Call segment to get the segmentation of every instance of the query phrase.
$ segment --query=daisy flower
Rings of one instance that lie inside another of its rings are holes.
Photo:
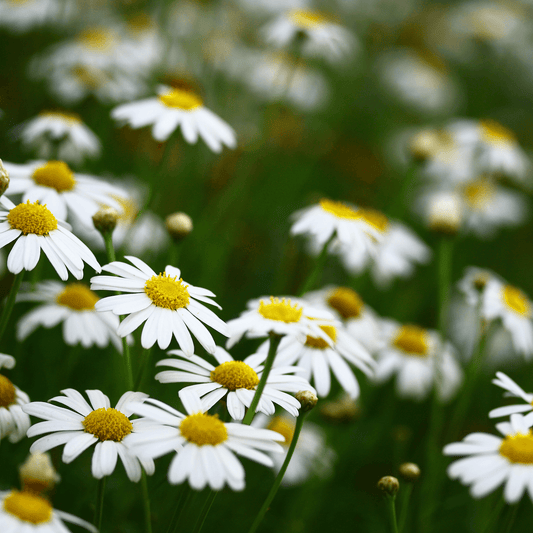
[[[344,390],[353,398],[358,398],[360,391],[359,384],[350,365],[355,366],[367,375],[372,375],[376,364],[368,352],[340,323],[333,325],[321,325],[320,328],[327,339],[309,334],[303,339],[288,335],[282,339],[278,348],[274,362],[274,368],[296,365],[302,369],[303,378],[313,382],[319,397],[327,397],[331,387],[331,371]],[[265,358],[268,351],[268,343],[264,343],[258,350]]]
[[[28,415],[23,411],[22,407],[30,401],[28,395],[19,389],[4,375],[0,374],[0,440],[8,435],[10,442],[17,442],[24,438],[30,425],[30,420]],[[13,368],[15,364],[15,358],[6,354],[0,354],[0,368],[5,367],[9,369]]]
[[[83,262],[89,264],[95,271],[100,272],[101,268],[94,255],[83,243],[68,230],[68,224],[56,218],[50,210],[44,205],[40,205],[38,200],[34,203],[22,203],[16,206],[7,197],[2,197],[0,203],[7,211],[0,210],[0,249],[15,240],[14,245],[8,256],[7,265],[9,271],[15,274],[20,273],[23,269],[29,271],[33,270],[39,261],[41,248],[62,280],[67,280],[69,270],[77,280],[83,278]]]
[[[120,205],[115,198],[128,196],[122,189],[87,175],[74,173],[64,161],[37,161],[22,165],[4,163],[10,175],[9,195],[22,194],[22,201],[38,201],[43,204],[58,218],[62,220],[67,220],[67,216],[78,219],[82,224],[88,227],[93,227],[92,217],[100,208],[102,204],[108,205],[118,210]]]
[[[436,232],[449,235],[456,235],[461,230],[464,217],[464,206],[460,194],[456,191],[450,191],[432,188],[428,188],[425,192],[421,194],[416,203],[415,208],[421,215],[429,229]]]
[[[23,3],[11,0],[0,0],[0,25],[12,32],[21,33],[28,31],[32,28],[45,25],[49,23],[57,24],[57,21],[64,16],[65,7],[64,3],[59,0],[31,0],[29,5],[25,2]]]
[[[71,531],[65,526],[64,521],[83,527],[92,533],[98,533],[97,528],[84,520],[65,512],[54,509],[48,499],[29,491],[22,491],[13,490],[0,492],[0,527],[3,531],[11,533],[67,533]]]
[[[245,335],[252,338],[265,337],[272,333],[279,335],[290,335],[300,339],[305,339],[308,334],[317,336],[323,339],[328,343],[332,342],[329,336],[321,329],[321,325],[333,323],[334,317],[329,311],[310,306],[300,299],[295,298],[291,299],[272,297],[249,300],[247,305],[248,310],[243,312],[239,317],[228,322],[229,338],[225,347],[229,349]]]
[[[160,401],[151,399],[142,404],[133,405],[135,413],[157,422],[162,425],[150,427],[150,431],[135,437],[132,442],[134,452],[143,457],[155,458],[171,452],[177,452],[170,464],[168,476],[170,484],[181,484],[187,479],[194,490],[202,490],[206,485],[215,490],[221,490],[226,484],[233,490],[239,491],[244,489],[245,471],[235,456],[237,454],[270,467],[274,465],[267,452],[282,452],[282,447],[275,441],[283,441],[283,436],[276,432],[235,423],[224,423],[216,416],[204,413],[200,397],[189,391],[181,395],[181,399],[187,413],[187,416]]]
[[[533,501],[533,435],[530,429],[533,420],[529,414],[525,417],[519,414],[512,414],[509,422],[503,422],[496,425],[496,429],[502,434],[503,438],[484,433],[473,433],[466,436],[462,442],[447,444],[442,452],[446,455],[453,455],[468,456],[450,464],[447,471],[449,476],[453,479],[459,479],[464,485],[470,485],[470,494],[475,498],[482,498],[504,483],[504,499],[509,504],[518,503],[526,489]]]
[[[338,63],[345,59],[352,54],[357,46],[356,40],[353,34],[345,28],[331,20],[326,16],[318,12],[303,10],[292,10],[284,13],[271,23],[264,27],[262,31],[266,42],[278,48],[286,48],[294,44],[299,36],[303,36],[301,47],[301,55],[308,57],[321,57],[332,63]]]
[[[122,351],[122,342],[116,332],[119,325],[119,318],[111,312],[96,312],[95,305],[100,298],[83,283],[74,283],[66,284],[54,281],[45,281],[36,284],[32,291],[28,285],[22,292],[17,293],[17,301],[23,301],[42,302],[43,304],[22,317],[17,324],[17,339],[23,341],[39,326],[50,328],[63,323],[63,341],[70,346],[81,344],[85,349],[95,345],[101,348],[108,346],[110,342],[115,346],[117,350]]]
[[[86,126],[78,115],[70,112],[46,111],[16,128],[23,145],[36,150],[39,158],[47,159],[51,157],[56,149],[58,159],[78,164],[82,163],[86,157],[97,157],[101,150],[101,143],[94,133]]]
[[[79,392],[73,389],[61,390],[63,394],[48,401],[65,405],[68,409],[44,402],[32,402],[24,406],[24,411],[28,414],[46,420],[33,425],[27,432],[28,437],[50,433],[31,444],[30,452],[45,452],[57,446],[65,444],[62,456],[63,463],[70,463],[84,451],[94,444],[95,448],[92,458],[92,474],[97,480],[112,473],[116,467],[117,457],[121,459],[129,479],[135,482],[139,481],[141,476],[141,465],[148,474],[152,474],[154,470],[153,460],[137,457],[130,449],[128,443],[132,436],[147,427],[146,421],[141,419],[129,420],[132,412],[130,404],[144,401],[147,395],[140,392],[127,392],[122,395],[115,407],[111,409],[109,398],[99,390],[86,390],[90,405]]]
[[[159,361],[156,366],[167,366],[177,369],[160,372],[155,377],[160,383],[196,383],[181,389],[180,395],[186,391],[192,391],[202,399],[202,410],[207,411],[225,396],[228,412],[232,418],[239,421],[243,419],[246,408],[250,407],[262,374],[263,367],[260,363],[264,359],[262,355],[253,354],[242,361],[236,361],[222,347],[216,347],[214,355],[218,365],[214,366],[196,355],[186,356],[182,351],[174,350],[168,353],[178,357]],[[294,416],[298,416],[300,402],[287,392],[298,392],[302,390],[314,390],[305,378],[289,375],[299,371],[294,367],[286,366],[273,369],[269,375],[258,405],[256,411],[270,415],[275,413],[275,403]]]
[[[533,394],[527,393],[510,378],[502,372],[496,372],[496,379],[492,379],[492,383],[506,390],[508,392],[504,396],[518,397],[525,401],[526,404],[510,405],[494,409],[489,412],[489,417],[494,418],[511,415],[517,413],[525,413],[533,410]]]
[[[152,133],[154,139],[160,142],[166,141],[179,125],[186,141],[191,144],[196,144],[199,135],[213,152],[220,153],[224,144],[230,148],[236,148],[236,139],[234,130],[218,116],[204,106],[201,98],[194,93],[187,90],[165,86],[160,86],[158,90],[158,96],[135,102],[121,105],[112,111],[112,117],[116,120],[125,122],[135,129],[153,124]]]
[[[421,401],[428,396],[435,384],[439,396],[442,401],[449,400],[456,392],[462,381],[462,371],[454,357],[454,351],[450,343],[443,343],[438,334],[434,331],[424,329],[414,325],[401,325],[391,320],[382,320],[382,334],[386,342],[386,346],[377,352],[377,367],[375,373],[375,382],[383,383],[396,373],[396,389],[399,396]]]
[[[111,311],[117,315],[128,315],[121,323],[117,331],[119,336],[124,337],[131,333],[144,323],[141,341],[143,348],[150,348],[157,342],[161,349],[167,349],[173,335],[186,355],[194,355],[194,346],[190,331],[209,353],[215,353],[215,343],[204,323],[227,337],[227,324],[200,302],[221,307],[209,297],[215,296],[211,291],[190,285],[181,278],[181,270],[167,264],[166,270],[158,275],[144,262],[134,256],[125,256],[134,266],[122,262],[116,261],[104,266],[103,270],[117,276],[96,276],[91,279],[91,289],[117,291],[128,293],[104,298],[95,304],[96,311]]]

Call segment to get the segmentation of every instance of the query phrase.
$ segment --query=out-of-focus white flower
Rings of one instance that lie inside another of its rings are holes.
[[[68,17],[70,11],[69,6],[71,2],[67,2],[60,0],[29,0],[25,1],[5,0],[0,0],[0,25],[15,33],[22,33],[28,31],[32,28],[42,26],[49,23],[56,25],[64,20]]]
[[[460,232],[463,219],[463,205],[459,192],[430,188],[420,196],[415,204],[415,208],[421,213],[427,226],[432,230],[441,233],[454,235]]]
[[[238,0],[239,5],[244,9],[253,14],[278,14],[288,10],[303,9],[307,8],[310,4],[310,0]]]
[[[508,405],[494,409],[489,412],[489,417],[494,418],[511,415],[517,413],[526,413],[533,410],[533,394],[527,393],[510,378],[502,372],[496,372],[496,378],[491,382],[507,391],[504,396],[521,398],[525,403],[514,405]]]

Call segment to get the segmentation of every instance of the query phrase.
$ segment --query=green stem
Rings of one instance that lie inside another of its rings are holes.
[[[265,361],[262,375],[254,396],[243,420],[242,425],[250,425],[255,415],[256,409],[263,391],[275,358],[276,352],[283,335],[280,335],[270,331],[270,339],[269,350]]]
[[[201,512],[197,520],[193,533],[200,533],[208,514],[215,499],[218,493],[217,491],[211,490],[205,502]]]
[[[137,378],[135,384],[135,390],[140,390],[142,384],[144,380],[145,370],[149,365],[151,357],[151,348],[143,349],[144,356],[142,359],[141,367],[137,374]]]
[[[281,484],[283,478],[295,449],[304,420],[305,416],[305,413],[301,412],[296,421],[294,432],[287,454],[281,468],[276,477],[273,485],[266,499],[256,517],[248,533],[254,533],[262,521],[274,498]]]
[[[405,488],[403,491],[403,495],[400,513],[398,527],[400,533],[404,531],[406,522],[407,521],[409,500],[413,489],[413,482],[409,482],[405,484]]]
[[[4,333],[6,328],[15,303],[16,297],[23,279],[25,270],[21,270],[21,272],[15,275],[14,281],[9,294],[0,318],[0,339],[2,339]]]
[[[102,232],[105,244],[107,258],[109,263],[114,262],[116,259],[114,247],[112,239],[112,232],[107,231],[109,232]]]
[[[94,524],[97,529],[101,532],[101,528],[103,513],[104,495],[105,491],[106,477],[104,476],[98,481],[97,492],[96,504],[94,520]]]
[[[145,533],[152,533],[151,514],[151,510],[147,479],[146,473],[143,470],[141,480],[141,485],[143,498],[143,502],[145,523]]]
[[[167,533],[174,533],[178,528],[182,514],[188,503],[192,495],[192,491],[189,485],[185,484],[181,492],[174,512],[168,527]]]
[[[443,340],[446,338],[447,320],[448,314],[450,290],[452,275],[452,267],[453,247],[454,241],[448,236],[442,236],[439,245],[438,277],[439,297],[439,330]]]
[[[509,517],[507,523],[505,527],[504,533],[511,533],[513,530],[514,523],[516,519],[517,513],[518,515],[518,510],[520,506],[520,502],[518,502],[514,505],[513,505],[511,511],[510,509]]]
[[[330,244],[333,240],[337,232],[333,232],[333,233],[324,245],[320,253],[315,262],[314,266],[306,280],[298,292],[298,296],[302,295],[314,288],[321,274],[327,259],[328,255],[328,248]]]
[[[397,522],[395,504],[396,495],[393,496],[387,495],[386,499],[388,500],[389,513],[391,524],[391,529],[393,533],[399,533]]]
[[[177,266],[180,257],[181,247],[182,242],[178,242],[172,238],[172,242],[170,243],[169,250],[168,264],[173,266]]]

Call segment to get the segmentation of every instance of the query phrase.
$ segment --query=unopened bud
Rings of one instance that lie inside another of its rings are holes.
[[[377,485],[379,489],[388,495],[394,497],[398,491],[400,486],[398,479],[392,476],[385,476],[380,479]]]
[[[457,194],[443,192],[436,195],[431,199],[431,203],[429,207],[429,226],[433,231],[449,235],[456,235],[460,228],[462,220],[462,209],[460,200]]]
[[[310,391],[300,391],[295,394],[296,399],[300,402],[301,406],[301,412],[306,413],[313,409],[316,405],[318,401],[317,396]]]
[[[103,207],[93,215],[92,219],[95,227],[99,232],[103,234],[112,233],[116,226],[117,222],[119,218],[119,214],[117,210],[111,207]]]
[[[342,423],[351,421],[360,415],[360,409],[355,400],[347,394],[340,398],[340,399],[329,401],[320,406],[320,414],[329,421]]]
[[[413,463],[403,463],[399,468],[399,472],[403,479],[409,482],[416,482],[420,476],[420,469],[417,464]]]
[[[419,132],[410,138],[409,147],[412,157],[417,161],[425,161],[435,153],[441,143],[439,134],[436,130],[426,129]]]
[[[29,455],[25,462],[19,468],[19,473],[23,490],[37,493],[41,493],[52,489],[56,483],[60,480],[60,476],[58,475],[51,462],[49,454],[45,453],[36,453]]]
[[[7,170],[3,164],[2,160],[0,158],[0,196],[4,194],[8,187],[10,182],[9,174]]]
[[[175,240],[179,241],[183,239],[192,231],[193,227],[193,223],[191,218],[185,213],[181,212],[177,212],[166,217],[165,222],[166,228],[171,237]]]

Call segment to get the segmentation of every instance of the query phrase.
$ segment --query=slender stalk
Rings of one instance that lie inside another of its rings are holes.
[[[137,373],[137,378],[135,384],[135,390],[139,390],[144,380],[145,373],[145,369],[149,366],[149,364],[151,357],[151,348],[143,349],[144,358],[143,356],[141,366]]]
[[[387,495],[386,499],[387,499],[388,503],[390,522],[391,520],[391,529],[393,533],[399,533],[397,522],[396,514],[395,503],[396,496]]]
[[[145,521],[145,533],[152,533],[151,514],[151,508],[148,488],[147,477],[145,472],[143,470],[141,480],[141,484],[143,500],[144,515]]]
[[[410,498],[413,488],[413,482],[409,482],[404,485],[402,502],[399,517],[398,525],[398,529],[400,533],[404,531],[406,522],[407,521],[409,502]]]
[[[14,281],[9,294],[6,301],[4,308],[0,317],[0,341],[2,338],[10,318],[16,298],[18,292],[24,276],[24,270],[21,270],[21,272],[15,275]]]
[[[506,523],[504,533],[512,533],[515,520],[518,513],[518,510],[520,506],[520,502],[519,502],[512,506],[512,507],[509,513],[507,524]]]
[[[254,533],[262,521],[274,498],[278,490],[293,454],[302,428],[305,416],[305,413],[301,412],[296,421],[294,432],[288,451],[282,466],[276,477],[273,485],[266,499],[256,517],[248,533]]]
[[[446,335],[450,290],[452,275],[452,265],[453,247],[454,241],[447,235],[442,236],[439,244],[438,275],[439,301],[439,330],[444,341]]]
[[[189,484],[185,484],[179,496],[177,504],[169,525],[167,529],[167,533],[174,533],[178,528],[183,511],[187,506],[192,494]]]
[[[262,375],[254,396],[244,418],[242,423],[245,425],[250,425],[255,415],[256,409],[263,391],[275,358],[276,352],[280,342],[283,336],[270,331],[270,339],[269,350],[265,361]]]
[[[116,259],[114,247],[112,239],[112,232],[103,232],[102,234],[104,239],[106,251],[107,258],[109,263],[114,262]]]
[[[94,520],[94,524],[97,529],[101,532],[101,527],[103,514],[104,494],[105,493],[106,477],[104,476],[98,481],[97,492],[95,513]]]
[[[198,517],[193,533],[200,533],[208,514],[215,499],[218,493],[217,491],[211,490]]]
[[[328,255],[328,248],[335,236],[337,232],[333,232],[333,233],[324,245],[320,253],[315,262],[314,266],[309,275],[298,292],[298,296],[302,295],[315,287],[325,265]]]

